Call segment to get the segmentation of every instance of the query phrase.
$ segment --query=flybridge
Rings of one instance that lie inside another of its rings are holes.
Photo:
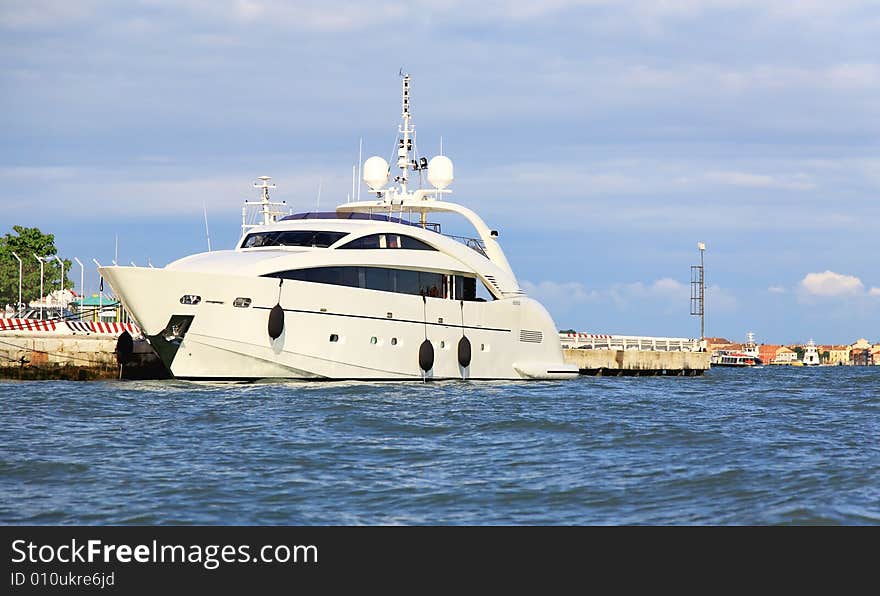
[[[449,187],[454,179],[454,169],[452,161],[444,155],[437,155],[429,161],[425,157],[417,158],[413,156],[413,141],[415,130],[410,109],[410,75],[403,75],[402,86],[402,121],[398,130],[400,136],[397,141],[397,166],[401,172],[392,180],[398,186],[388,186],[390,175],[390,166],[381,156],[372,156],[365,161],[363,168],[363,181],[376,196],[377,200],[346,203],[337,207],[338,213],[386,213],[390,216],[396,214],[400,219],[405,214],[418,214],[421,227],[427,227],[427,213],[455,213],[469,221],[479,236],[485,256],[515,278],[512,269],[497,240],[498,232],[489,228],[475,212],[461,205],[441,200],[441,195],[451,193]],[[427,168],[427,180],[434,188],[428,189],[408,190],[409,170],[420,171]]]
[[[414,141],[415,133],[410,106],[411,76],[402,74],[402,111],[396,144],[398,173],[392,180],[390,164],[380,156],[369,157],[363,164],[362,180],[376,196],[376,200],[347,202],[336,207],[337,218],[357,218],[359,214],[369,220],[382,215],[387,221],[403,223],[405,215],[411,222],[414,216],[418,217],[418,226],[428,230],[431,226],[427,220],[427,213],[454,213],[466,219],[477,232],[478,239],[458,238],[509,274],[516,286],[516,278],[508,261],[497,240],[499,233],[488,226],[480,216],[467,207],[441,199],[442,195],[452,193],[450,186],[454,180],[454,167],[451,159],[441,154],[429,159],[417,155]],[[242,211],[242,238],[254,225],[268,225],[280,220],[309,218],[309,215],[293,216],[283,210],[287,208],[286,202],[272,202],[268,192],[276,188],[269,176],[262,176],[253,184],[261,193],[260,201],[246,201]],[[427,181],[433,188],[410,190],[410,172],[420,172],[427,169]],[[248,221],[248,207],[257,208],[257,216]]]

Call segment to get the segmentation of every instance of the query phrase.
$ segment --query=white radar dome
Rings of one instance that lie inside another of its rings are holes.
[[[432,158],[428,164],[428,173],[427,178],[430,184],[438,189],[444,189],[450,185],[454,180],[453,169],[453,163],[447,156],[439,155]]]
[[[378,190],[384,187],[388,180],[389,176],[389,165],[381,156],[372,156],[365,161],[363,168],[363,180],[371,190]]]

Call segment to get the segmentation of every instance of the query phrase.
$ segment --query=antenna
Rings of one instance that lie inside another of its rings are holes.
[[[280,207],[282,208],[286,207],[286,201],[276,202],[270,201],[269,191],[276,188],[275,183],[270,183],[271,176],[261,176],[253,182],[253,187],[260,190],[261,201],[249,201],[245,200],[242,210],[242,234],[256,225],[267,225],[275,222],[278,216],[285,215],[284,211],[271,209]],[[247,220],[249,206],[258,206],[262,220],[262,224],[249,224]]]
[[[212,251],[211,244],[207,215],[206,202],[203,202],[203,209],[207,240],[208,250],[210,252]]]
[[[362,174],[361,169],[362,159],[363,137],[361,137],[359,143],[359,150],[357,166],[358,167],[357,178],[360,181]],[[360,189],[362,185],[358,184],[357,189],[357,201],[360,201]]]
[[[406,196],[407,190],[407,186],[408,170],[410,166],[410,162],[409,155],[412,149],[412,140],[409,136],[415,131],[410,125],[411,120],[410,105],[410,76],[403,73],[402,68],[399,74],[402,76],[402,116],[403,122],[399,128],[399,132],[403,136],[399,138],[398,151],[398,158],[397,165],[401,169],[401,173],[397,178],[401,186],[401,193]]]
[[[316,213],[320,211],[320,203],[322,188],[323,181],[323,177],[319,178],[319,183],[316,202]]]

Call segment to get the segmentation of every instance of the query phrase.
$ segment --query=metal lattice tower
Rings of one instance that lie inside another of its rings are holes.
[[[690,300],[691,308],[691,315],[700,317],[700,337],[701,343],[705,338],[705,289],[704,266],[704,258],[705,244],[699,241],[698,246],[700,253],[700,264],[691,266],[691,296]]]

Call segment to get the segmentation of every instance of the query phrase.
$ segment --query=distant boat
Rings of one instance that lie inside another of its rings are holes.
[[[821,363],[817,348],[812,338],[808,343],[805,348],[803,359],[803,366],[819,366]]]
[[[738,367],[754,367],[762,364],[761,359],[747,353],[739,351],[733,351],[721,350],[712,354],[710,361],[711,366]]]
[[[755,341],[755,336],[754,332],[747,332],[747,342],[744,344],[742,352],[747,356],[751,357],[757,366],[763,364],[758,347]]]
[[[762,365],[763,362],[759,355],[759,350],[755,341],[755,336],[753,332],[747,333],[747,341],[741,350],[719,350],[713,353],[710,359],[710,366],[739,367],[754,367]]]

